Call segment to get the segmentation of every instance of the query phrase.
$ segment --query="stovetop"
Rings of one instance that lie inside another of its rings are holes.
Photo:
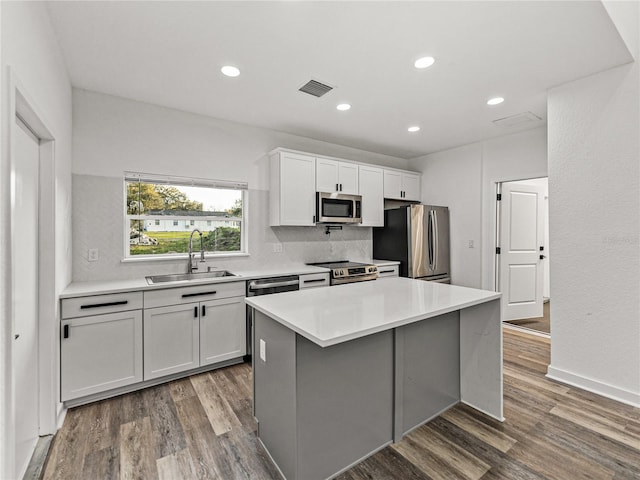
[[[377,266],[370,264],[344,260],[342,261],[337,261],[321,263],[311,263],[310,265],[322,267],[330,269],[330,284],[334,285],[364,281],[373,280],[377,279],[378,275]]]
[[[370,265],[370,264],[358,262],[353,262],[345,260],[340,261],[309,263],[307,265],[315,266],[332,269],[339,268],[345,268],[360,267]]]

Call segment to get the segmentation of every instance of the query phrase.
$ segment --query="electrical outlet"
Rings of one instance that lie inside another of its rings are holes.
[[[261,360],[266,363],[266,342],[262,339],[260,339],[259,344],[259,355]]]
[[[283,247],[281,243],[274,243],[273,246],[273,252],[276,253],[282,253],[283,249]]]
[[[469,240],[468,244],[468,248],[473,249],[474,247],[474,240]]]
[[[99,257],[99,249],[97,249],[93,248],[95,249],[88,249],[88,253],[87,257],[89,262],[93,262],[98,261]]]

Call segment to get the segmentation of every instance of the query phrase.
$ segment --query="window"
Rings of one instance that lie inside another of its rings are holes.
[[[126,232],[125,245],[125,257],[159,257],[184,256],[188,251],[189,239],[192,231],[196,228],[202,232],[202,242],[206,253],[221,255],[236,253],[246,253],[246,200],[247,184],[244,183],[162,176],[136,173],[125,173],[126,202],[125,207]],[[200,236],[196,233],[193,237],[193,250],[200,251]]]

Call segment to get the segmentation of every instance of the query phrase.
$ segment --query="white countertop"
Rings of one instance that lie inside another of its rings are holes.
[[[370,261],[373,265],[380,266],[389,266],[398,265],[401,263],[398,261],[390,260],[386,260],[374,259]]]
[[[501,293],[398,277],[383,280],[357,283],[247,298],[246,303],[299,334],[322,347],[326,347],[457,310],[500,298]]]
[[[290,265],[252,270],[230,270],[234,276],[177,282],[163,283],[149,285],[144,277],[138,279],[82,282],[74,282],[67,286],[60,295],[61,299],[67,298],[135,291],[152,290],[188,286],[223,283],[289,275],[297,275],[329,272],[329,269],[301,264]]]

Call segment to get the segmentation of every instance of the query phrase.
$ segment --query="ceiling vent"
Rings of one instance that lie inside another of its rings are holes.
[[[536,115],[531,112],[527,111],[527,112],[517,114],[499,119],[493,121],[494,125],[501,127],[519,127],[528,125],[539,122],[543,119]]]
[[[314,80],[311,80],[298,89],[300,91],[312,95],[316,97],[321,97],[333,89],[333,87]]]

